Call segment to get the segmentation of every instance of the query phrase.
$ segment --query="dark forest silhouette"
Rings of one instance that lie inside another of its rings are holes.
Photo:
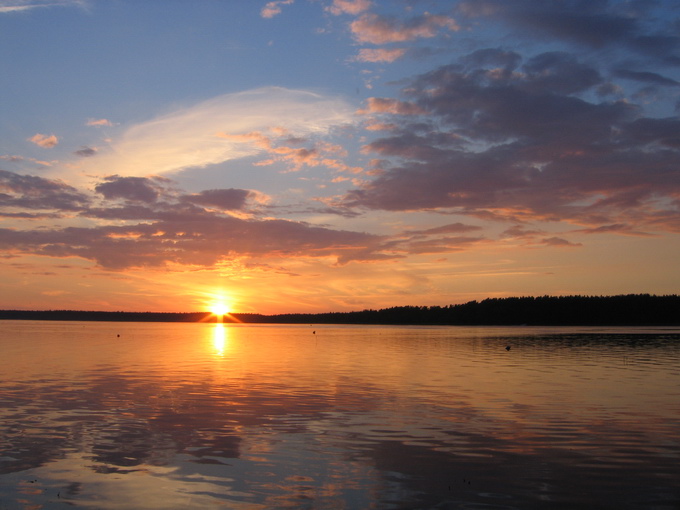
[[[303,313],[268,315],[249,313],[235,313],[224,316],[223,322],[296,324],[372,324],[395,325],[680,325],[680,295],[668,295],[630,294],[614,296],[560,296],[493,298],[446,306],[404,306],[375,310],[307,314]],[[219,322],[219,318],[207,312],[179,313],[82,311],[64,310],[37,311],[18,310],[2,310],[0,314],[0,320],[108,321],[117,322]]]

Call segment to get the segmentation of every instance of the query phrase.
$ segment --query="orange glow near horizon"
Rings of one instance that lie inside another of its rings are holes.
[[[221,317],[230,313],[229,307],[226,304],[222,302],[216,302],[211,305],[210,310],[211,313],[216,316]]]

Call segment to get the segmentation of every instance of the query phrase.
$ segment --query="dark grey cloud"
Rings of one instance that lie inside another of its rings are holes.
[[[200,193],[183,196],[183,200],[193,203],[209,207],[218,208],[224,210],[238,210],[242,209],[246,206],[247,200],[253,193],[247,190],[229,188],[231,189],[214,189],[201,191]]]
[[[512,221],[572,221],[592,225],[624,222],[679,232],[680,226],[677,197],[680,190],[680,117],[657,118],[646,114],[645,106],[626,101],[597,100],[600,87],[610,85],[594,67],[565,52],[547,52],[524,59],[507,50],[491,49],[474,52],[455,63],[434,69],[403,84],[402,95],[407,102],[425,113],[418,129],[407,115],[375,107],[364,112],[379,118],[383,125],[390,126],[383,136],[368,143],[363,151],[380,156],[380,171],[374,180],[347,193],[341,203],[346,207],[400,211],[445,210],[490,219],[506,219]]]
[[[526,75],[524,83],[520,82],[523,88],[541,93],[551,92],[555,94],[563,94],[568,95],[585,91],[602,83],[602,78],[599,72],[591,66],[578,61],[574,56],[564,52],[546,52],[532,58],[524,65],[522,69]]]
[[[619,69],[614,71],[615,76],[626,79],[647,83],[651,83],[659,85],[674,86],[679,86],[680,82],[653,72],[640,71],[636,71],[624,69]]]
[[[37,176],[22,175],[0,169],[0,209],[6,211],[13,208],[37,210],[50,210],[73,211],[81,210],[89,204],[90,200],[88,196],[75,188],[59,181],[51,180]]]
[[[86,146],[82,146],[81,149],[74,151],[74,154],[83,157],[90,157],[96,155],[98,149]]]
[[[458,4],[458,13],[461,17],[494,19],[516,31],[516,35],[547,41],[560,41],[579,45],[594,50],[607,50],[613,48],[636,52],[642,56],[674,65],[680,65],[680,38],[672,21],[677,20],[678,10],[671,2],[623,2],[612,0],[555,0],[547,2],[537,2],[533,0],[466,0]]]
[[[339,264],[360,261],[382,260],[401,257],[381,236],[280,219],[237,218],[227,215],[228,211],[245,208],[247,200],[254,192],[236,189],[207,190],[193,194],[187,194],[175,189],[168,179],[109,176],[94,187],[96,193],[103,196],[104,200],[95,201],[95,196],[88,195],[58,181],[0,171],[0,215],[21,219],[61,217],[66,213],[96,220],[115,220],[116,226],[102,225],[90,227],[54,227],[0,229],[0,251],[58,257],[79,257],[96,262],[99,266],[111,270],[120,270],[131,267],[161,267],[169,263],[208,266],[233,257],[296,257],[323,258],[334,257]],[[25,209],[41,210],[30,213]]]
[[[131,267],[145,267],[162,266],[168,263],[209,266],[230,257],[245,255],[252,256],[275,256],[336,257],[345,263],[359,259],[363,260],[380,248],[380,238],[374,235],[311,226],[303,223],[283,220],[248,220],[215,216],[203,219],[188,217],[181,221],[160,221],[123,226],[105,226],[90,228],[72,228],[22,231],[10,229],[0,229],[0,249],[57,257],[75,256],[95,261],[100,266],[108,269],[119,270]]]
[[[150,178],[136,177],[123,177],[116,175],[105,177],[105,182],[95,186],[95,191],[101,194],[107,199],[111,200],[118,199],[150,203],[156,201],[160,193],[160,187],[157,182]]]

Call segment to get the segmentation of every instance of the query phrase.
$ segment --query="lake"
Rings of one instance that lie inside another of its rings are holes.
[[[289,508],[500,509],[565,508],[680,509],[680,328],[414,327],[0,321],[0,509],[90,508],[95,509]]]

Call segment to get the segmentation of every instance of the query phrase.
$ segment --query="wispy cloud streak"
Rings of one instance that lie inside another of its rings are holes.
[[[91,163],[79,167],[82,173],[115,174],[123,176],[158,175],[177,172],[190,168],[199,168],[257,154],[263,149],[255,145],[239,143],[227,139],[223,134],[240,135],[255,131],[265,131],[283,128],[292,135],[299,136],[327,134],[331,128],[354,122],[351,107],[342,99],[327,97],[311,92],[273,87],[268,87],[244,92],[223,95],[127,128],[119,138],[113,140],[108,150],[101,149]]]

